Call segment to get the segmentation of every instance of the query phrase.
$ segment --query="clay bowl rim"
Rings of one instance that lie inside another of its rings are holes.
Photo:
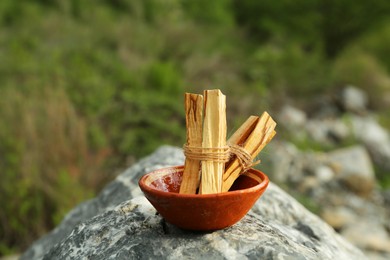
[[[250,168],[244,175],[249,172],[255,171],[261,175],[261,182],[256,185],[252,187],[219,193],[211,194],[182,194],[174,192],[163,191],[159,189],[148,186],[146,183],[147,178],[159,172],[163,173],[165,171],[170,171],[165,174],[161,174],[160,177],[170,174],[172,174],[174,169],[175,172],[184,170],[184,165],[179,165],[177,166],[173,166],[157,169],[147,173],[140,178],[139,183],[140,189],[146,192],[152,193],[158,196],[167,197],[174,197],[180,199],[184,199],[188,198],[201,200],[202,199],[213,198],[218,197],[233,196],[244,193],[255,193],[267,188],[269,183],[269,179],[267,175],[258,169]],[[153,182],[152,180],[149,184]],[[252,177],[246,176],[250,178]],[[154,179],[157,180],[158,178]]]

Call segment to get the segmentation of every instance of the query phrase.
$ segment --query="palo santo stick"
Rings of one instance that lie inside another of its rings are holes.
[[[234,133],[229,139],[227,143],[231,145],[237,145],[244,146],[245,143],[249,136],[252,132],[256,126],[259,120],[259,116],[250,116]],[[224,182],[230,175],[232,171],[233,173],[233,169],[237,168],[239,166],[239,162],[237,158],[234,157],[229,161],[225,164]]]
[[[249,139],[249,136],[254,136],[253,133],[257,133],[261,130],[261,126],[259,123],[259,117],[255,116],[250,116],[247,120],[231,137],[228,141],[229,144],[238,145],[242,146],[245,149],[252,155],[248,145],[252,144]],[[242,170],[240,162],[238,158],[234,158],[229,161],[226,165],[223,181],[224,181],[223,187],[223,191],[228,191],[233,183],[235,179],[234,177],[238,177]]]
[[[228,142],[229,144],[233,144],[242,145],[246,141],[248,137],[251,133],[255,127],[257,122],[258,122],[259,117],[257,116],[250,116],[240,127],[229,139]]]
[[[202,95],[186,93],[185,96],[186,129],[186,134],[187,138],[186,143],[187,146],[202,147],[202,127],[203,105],[203,97]],[[196,194],[196,191],[199,186],[200,176],[200,160],[190,159],[186,158],[185,163],[182,182],[181,184],[179,193],[186,194]]]
[[[254,120],[251,116],[243,126],[239,128],[236,132],[229,140],[229,144],[241,145],[251,156],[253,160],[257,155],[270,141],[276,133],[274,129],[277,125],[267,112],[264,112],[261,117],[256,120]],[[223,186],[222,191],[224,192],[229,190],[233,183],[238,177],[241,173],[243,169],[238,158],[236,158],[232,161],[228,162],[224,175],[223,180]],[[241,140],[247,137],[245,141]],[[256,126],[253,129],[253,124]]]
[[[205,90],[204,95],[205,102],[204,109],[204,116],[203,135],[202,148],[222,148],[226,146],[226,96],[219,90]],[[202,172],[201,177],[200,194],[205,194],[220,193],[222,190],[222,185],[225,162],[203,160],[201,166]]]

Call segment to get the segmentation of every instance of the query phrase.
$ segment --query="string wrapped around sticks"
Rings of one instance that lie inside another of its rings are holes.
[[[243,147],[239,145],[233,144],[228,144],[230,149],[230,153],[236,156],[242,169],[242,173],[246,172],[247,170],[256,165],[260,163],[262,161],[258,160],[255,161],[252,159],[252,155]]]
[[[230,149],[228,146],[224,147],[216,148],[207,148],[190,146],[186,144],[183,147],[184,155],[185,153],[186,158],[193,160],[200,161],[211,161],[224,163],[228,161],[230,158]]]
[[[186,158],[193,160],[200,161],[210,161],[226,163],[234,156],[236,156],[242,168],[242,172],[246,171],[250,168],[260,163],[261,160],[253,161],[251,154],[241,146],[234,144],[229,144],[225,147],[213,148],[206,148],[190,146],[186,143],[183,147],[184,155],[185,153]]]

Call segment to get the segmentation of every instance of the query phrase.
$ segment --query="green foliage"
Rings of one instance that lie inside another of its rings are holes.
[[[379,112],[378,117],[379,122],[381,126],[382,126],[386,129],[390,131],[390,118],[389,116],[390,112],[390,108],[386,109],[385,109]]]
[[[120,91],[116,101],[115,106],[111,112],[112,118],[116,121],[111,121],[109,130],[113,138],[113,142],[119,154],[126,154],[131,151],[138,156],[143,156],[151,152],[157,147],[163,143],[181,145],[184,141],[184,121],[182,110],[183,106],[182,101],[182,95],[183,91],[173,71],[171,75],[160,73],[168,69],[163,65],[159,64],[149,69],[147,80],[153,82],[157,88],[150,88],[146,87],[141,89],[125,88]],[[165,95],[160,92],[163,88],[170,95]],[[168,83],[173,83],[176,82],[176,88],[172,88],[173,84],[165,85]]]
[[[205,24],[222,24],[226,26],[233,24],[234,19],[232,11],[232,0],[216,0],[212,1],[204,0],[181,0],[182,5],[185,12],[191,16],[195,21]]]
[[[390,70],[390,58],[389,60],[390,54],[390,22],[387,23],[383,23],[383,25],[374,28],[368,33],[362,37],[356,44],[360,46],[364,51],[371,54],[376,58],[377,58],[379,63],[384,65],[388,73]]]
[[[387,170],[376,165],[374,166],[375,172],[375,174],[378,181],[379,185],[380,186],[382,190],[386,190],[390,189],[390,177]]]
[[[96,184],[88,179],[92,178],[97,182],[103,181],[104,177],[98,170],[101,166],[101,162],[88,153],[85,122],[75,114],[74,108],[63,91],[59,89],[44,89],[37,91],[31,91],[26,94],[14,89],[3,88],[0,104],[0,117],[8,123],[0,126],[0,153],[5,156],[0,157],[0,165],[2,180],[0,184],[1,193],[0,202],[3,206],[0,215],[1,244],[7,244],[11,248],[25,247],[36,237],[46,232],[48,228],[57,223],[74,204],[91,196]],[[1,254],[7,253],[7,249],[2,249]],[[72,193],[68,193],[69,189],[72,189]]]
[[[267,1],[246,0],[242,1],[238,1],[234,1],[234,8],[237,21],[242,25],[249,29],[253,37],[263,42],[266,42],[270,39],[277,37],[292,41],[298,40],[305,43],[314,43],[318,38],[320,32],[318,26],[322,17],[317,11],[319,0],[299,0],[297,1],[283,0],[275,2]]]
[[[182,84],[181,82],[182,80],[178,72],[178,68],[174,66],[172,62],[156,62],[151,65],[147,72],[147,86],[150,86],[151,90],[156,91],[156,93],[165,93],[168,95],[173,95],[173,97],[183,94]]]
[[[266,41],[273,37],[278,36],[288,41],[298,41],[305,44],[307,48],[315,48],[319,45],[323,47],[328,57],[334,57],[347,46],[352,41],[374,27],[383,23],[388,18],[388,14],[390,10],[390,2],[386,0],[382,0],[371,2],[364,1],[312,0],[300,0],[296,1],[284,0],[275,2],[265,1],[247,0],[241,1],[237,0],[235,3],[235,11],[238,22],[249,29],[251,33],[258,39],[262,41]]]
[[[249,71],[249,75],[255,80],[264,82],[265,86],[272,86],[274,91],[278,91],[279,95],[283,95],[292,97],[296,99],[314,94],[319,91],[324,91],[326,87],[330,84],[331,80],[328,75],[328,65],[320,51],[314,50],[310,52],[305,51],[303,47],[297,44],[282,44],[273,43],[260,46],[254,53],[252,66]]]
[[[317,203],[308,195],[301,194],[297,192],[295,192],[289,191],[291,192],[293,197],[306,208],[313,213],[319,215],[321,208],[319,204]]]
[[[368,2],[363,0],[355,1],[351,1],[325,0],[321,0],[319,6],[322,17],[320,26],[322,33],[322,39],[324,43],[326,52],[330,57],[334,57],[354,40],[368,31],[382,24],[388,17],[390,10],[390,2],[386,0],[380,0]]]
[[[350,84],[360,87],[368,94],[372,108],[379,109],[386,106],[384,98],[390,89],[390,77],[388,73],[375,56],[359,49],[352,49],[346,51],[339,56],[334,63],[332,76],[337,84],[334,86]]]

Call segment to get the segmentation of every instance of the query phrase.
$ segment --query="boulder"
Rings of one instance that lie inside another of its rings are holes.
[[[299,109],[289,105],[287,105],[282,108],[277,116],[279,122],[284,126],[290,129],[291,128],[295,129],[298,128],[304,127],[304,124],[305,126],[307,120],[307,116],[305,112]]]
[[[83,203],[72,211],[58,228],[34,244],[20,259],[152,259],[156,258],[171,259],[292,259],[367,259],[362,253],[339,235],[329,226],[272,183],[248,214],[237,224],[229,228],[213,232],[192,232],[179,229],[163,220],[140,192],[137,183],[138,179],[144,174],[155,169],[184,163],[181,149],[170,147],[162,147],[153,154],[136,164],[111,183],[93,200]]]
[[[377,120],[371,116],[360,117],[358,116],[352,116],[351,119],[352,126],[355,137],[364,144],[367,148],[374,162],[380,167],[386,170],[390,170],[390,139],[389,132],[379,124]]]
[[[321,216],[326,222],[356,245],[373,259],[390,259],[390,254],[384,249],[390,240],[390,236],[385,236],[385,231],[390,229],[389,219],[390,215],[390,200],[390,192],[378,192],[372,162],[364,145],[358,145],[326,152],[300,151],[291,143],[275,140],[268,145],[266,154],[259,154],[262,161],[260,166],[269,176],[273,180],[280,184],[309,208]],[[362,234],[355,235],[366,228],[361,223],[376,226],[369,238]],[[378,247],[374,246],[373,241],[378,241]],[[360,226],[354,233],[354,226]]]
[[[326,183],[330,181],[334,178],[335,173],[334,172],[332,168],[326,165],[319,165],[315,170],[315,175],[319,182],[322,183]]]
[[[340,101],[343,108],[348,112],[361,113],[365,112],[367,109],[368,102],[368,98],[365,92],[360,89],[353,86],[346,86],[342,91],[340,97]]]
[[[380,252],[385,256],[390,257],[390,237],[384,226],[380,223],[378,223],[375,219],[372,221],[368,220],[355,222],[354,225],[348,225],[340,232],[343,236],[356,245],[367,250],[367,251]],[[361,234],[366,234],[362,237]]]
[[[363,255],[339,236],[330,228],[316,217],[312,215],[290,197],[275,186],[271,185],[267,200],[289,209],[287,215],[283,208],[262,206],[259,202],[257,207],[235,226],[219,231],[203,233],[184,231],[164,221],[156,212],[144,197],[139,197],[126,202],[77,226],[70,235],[61,242],[52,247],[43,259],[85,258],[92,259],[189,259],[260,259],[264,258],[273,259],[287,258],[300,259],[349,259],[353,257],[360,259],[365,259]]]
[[[334,143],[339,143],[346,139],[350,136],[350,131],[346,123],[340,119],[313,119],[309,120],[305,126],[305,129],[311,139],[319,143],[325,144]]]
[[[302,164],[300,160],[296,160],[300,157],[300,152],[294,144],[287,142],[274,140],[269,144],[267,145],[264,152],[260,156],[261,162],[260,166],[263,171],[268,174],[271,179],[277,183],[281,183],[285,182],[291,178],[297,177],[297,172],[301,172],[302,168]],[[272,154],[272,156],[268,155]]]
[[[343,181],[351,190],[363,196],[367,196],[371,194],[376,184],[376,180],[373,166],[369,154],[363,146],[358,145],[350,147],[335,150],[327,154],[329,164],[334,170],[339,179]]]
[[[37,241],[22,255],[21,259],[39,259],[55,244],[59,242],[70,234],[75,226],[86,220],[115,207],[119,204],[132,198],[142,195],[142,193],[138,186],[138,181],[141,176],[156,169],[183,164],[184,160],[184,156],[181,149],[175,148],[168,146],[162,146],[151,155],[141,160],[123,173],[105,187],[97,197],[88,201],[84,202],[69,212],[60,225],[47,235]]]

